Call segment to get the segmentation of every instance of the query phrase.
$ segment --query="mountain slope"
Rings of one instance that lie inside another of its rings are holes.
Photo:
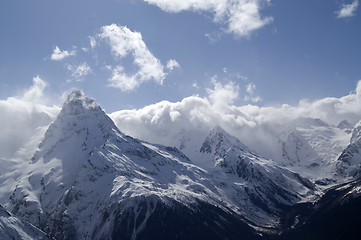
[[[353,181],[346,184],[342,184],[331,188],[327,190],[320,200],[314,203],[304,203],[293,206],[285,212],[284,224],[286,229],[281,236],[274,237],[274,239],[289,240],[305,239],[316,240],[325,239],[330,240],[355,239],[359,239],[361,232],[360,226],[361,218],[360,214],[361,208],[361,181]]]
[[[14,216],[8,212],[0,205],[0,239],[5,240],[48,240],[52,239],[46,235],[46,234],[27,222],[24,222],[18,219]]]

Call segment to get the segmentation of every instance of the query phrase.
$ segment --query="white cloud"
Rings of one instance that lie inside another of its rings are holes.
[[[263,5],[270,3],[270,0],[184,0],[180,1],[168,0],[143,0],[146,2],[157,6],[163,10],[169,12],[177,13],[182,11],[209,12],[213,14],[213,21],[222,26],[226,26],[223,30],[228,33],[231,33],[238,37],[247,37],[254,31],[268,24],[273,21],[273,17],[268,17],[262,18],[260,12]],[[214,40],[214,36],[208,34],[208,36],[212,42]]]
[[[166,68],[170,70],[171,71],[173,71],[175,67],[176,68],[180,68],[180,64],[175,60],[174,59],[170,59],[170,61],[169,59],[166,65]]]
[[[60,61],[70,56],[74,56],[76,55],[76,51],[74,50],[69,51],[65,50],[62,51],[57,45],[53,50],[53,54],[51,56],[51,60],[58,61]]]
[[[111,84],[109,84],[113,87],[119,88],[123,91],[129,91],[134,89],[140,85],[141,81],[140,82],[137,78],[137,75],[128,76],[125,72],[124,74],[124,68],[121,66],[116,66],[112,71],[112,75],[110,79],[109,80]]]
[[[352,3],[348,4],[343,4],[340,10],[336,12],[338,18],[340,18],[351,17],[355,15],[355,11],[357,10],[359,3],[359,1],[358,0],[354,0]]]
[[[256,30],[273,21],[273,17],[267,17],[262,19],[259,12],[260,6],[260,0],[254,1],[239,1],[236,3],[232,3],[229,8],[229,15],[227,32],[229,32],[241,37],[245,36],[249,36],[250,33]]]
[[[109,80],[110,86],[119,88],[123,91],[127,91],[132,90],[144,82],[149,81],[153,81],[161,85],[166,76],[163,65],[161,63],[149,50],[143,40],[141,33],[132,31],[124,26],[119,26],[115,24],[106,26],[102,26],[99,38],[107,40],[110,45],[112,53],[120,60],[128,56],[129,55],[133,57],[133,63],[140,69],[135,74],[131,75],[127,74],[123,66],[118,66],[113,69],[111,78]]]
[[[33,137],[39,132],[40,128],[48,125],[56,116],[60,109],[56,106],[48,106],[43,103],[47,103],[47,98],[44,94],[44,90],[48,84],[38,76],[33,78],[33,84],[29,88],[25,90],[23,94],[19,96],[10,97],[0,101],[0,150],[0,158],[9,158],[14,157],[14,154],[20,150],[22,150],[22,156],[31,157],[36,146],[39,142],[32,142]],[[26,144],[27,148],[20,149]]]
[[[69,64],[68,63],[67,68],[71,73],[71,77],[77,81],[83,81],[85,77],[91,73],[92,73],[92,69],[91,68],[88,64],[84,62],[85,63],[79,64],[81,65],[74,66]]]

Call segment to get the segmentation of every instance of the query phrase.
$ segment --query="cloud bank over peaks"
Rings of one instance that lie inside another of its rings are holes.
[[[227,33],[233,34],[237,37],[249,37],[252,32],[274,21],[272,17],[261,17],[260,11],[263,6],[270,4],[270,0],[185,0],[181,1],[167,0],[143,0],[150,4],[155,5],[167,12],[175,13],[183,11],[206,12],[213,14],[213,21],[222,26],[222,29]]]
[[[337,16],[337,18],[345,18],[354,16],[359,4],[359,2],[358,0],[354,0],[352,3],[348,4],[343,4],[341,8],[341,9],[336,12]]]
[[[139,109],[119,111],[109,114],[121,131],[127,134],[150,142],[173,146],[181,148],[186,154],[190,154],[185,146],[190,145],[199,150],[197,143],[201,144],[211,129],[218,125],[239,139],[249,147],[264,156],[272,157],[274,149],[277,149],[279,142],[277,137],[292,129],[292,121],[301,118],[318,118],[330,124],[335,125],[345,119],[353,124],[361,120],[361,79],[357,84],[356,90],[341,98],[325,98],[311,102],[304,100],[295,106],[284,105],[277,107],[261,107],[249,104],[240,106],[233,105],[239,97],[239,87],[232,82],[223,85],[215,80],[213,89],[208,89],[208,97],[192,96],[185,98],[179,102],[173,102],[164,101]],[[198,139],[197,142],[191,139]]]
[[[118,61],[128,56],[133,57],[133,64],[138,67],[138,71],[130,76],[124,66],[120,65],[111,68],[112,74],[108,80],[111,87],[119,88],[123,91],[129,91],[135,89],[144,82],[153,81],[161,85],[167,74],[164,70],[164,67],[160,61],[149,50],[142,38],[141,33],[132,31],[125,26],[121,26],[114,24],[101,27],[101,33],[97,36],[102,40],[106,40],[111,49],[112,54]],[[166,67],[171,71],[174,67],[179,67],[179,63],[175,60],[169,60]],[[91,41],[91,46],[96,46],[97,44],[95,40]]]
[[[71,56],[75,56],[76,55],[76,51],[74,50],[69,51],[65,50],[62,51],[58,46],[54,46],[56,47],[53,50],[53,52],[50,58],[52,60],[56,61],[60,61],[66,58]]]

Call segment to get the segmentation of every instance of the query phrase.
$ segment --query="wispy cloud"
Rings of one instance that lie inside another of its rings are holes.
[[[215,23],[220,24],[225,32],[233,34],[238,37],[248,37],[254,31],[268,24],[273,21],[273,17],[262,17],[259,10],[265,5],[269,4],[271,0],[197,0],[186,0],[181,1],[167,0],[143,0],[146,2],[157,6],[163,10],[169,12],[173,12],[175,13],[183,11],[206,12],[213,14],[213,20]],[[206,35],[212,40],[214,40],[214,35]]]
[[[103,26],[99,35],[99,39],[107,40],[110,46],[112,54],[119,60],[123,59],[128,56],[133,57],[133,64],[138,67],[138,71],[130,76],[121,64],[112,69],[112,75],[109,79],[109,85],[116,88],[119,88],[123,91],[129,91],[134,89],[144,82],[153,81],[161,85],[167,74],[164,70],[164,67],[160,61],[151,53],[143,40],[141,33],[132,31],[125,26],[119,26],[115,24]],[[170,60],[168,69],[176,67],[178,63],[174,60]]]
[[[95,38],[91,36],[89,36],[89,39],[90,45],[92,48],[96,47],[96,43],[97,45]]]
[[[336,12],[338,18],[345,18],[354,16],[359,4],[359,2],[358,0],[354,0],[352,3],[348,4],[343,4],[341,8],[341,9]]]
[[[74,66],[70,64],[67,64],[67,68],[71,73],[71,77],[76,81],[83,81],[85,77],[91,73],[92,73],[92,69],[91,68],[88,64],[84,62],[85,63],[79,64],[81,65],[76,65]]]
[[[254,96],[255,88],[256,90],[256,85],[253,83],[249,83],[246,87],[246,95],[244,97],[244,101],[250,101],[256,103],[262,100],[262,98],[258,96]]]
[[[54,50],[53,48],[53,52],[51,56],[51,60],[58,61],[60,61],[70,56],[74,56],[76,55],[76,51],[74,50],[69,51],[65,50],[62,51],[58,46],[55,46]]]

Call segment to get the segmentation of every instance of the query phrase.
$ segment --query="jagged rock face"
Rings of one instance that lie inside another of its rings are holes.
[[[355,179],[361,176],[361,120],[354,127],[350,141],[350,144],[346,148],[341,154],[338,159],[336,176],[340,178]]]

